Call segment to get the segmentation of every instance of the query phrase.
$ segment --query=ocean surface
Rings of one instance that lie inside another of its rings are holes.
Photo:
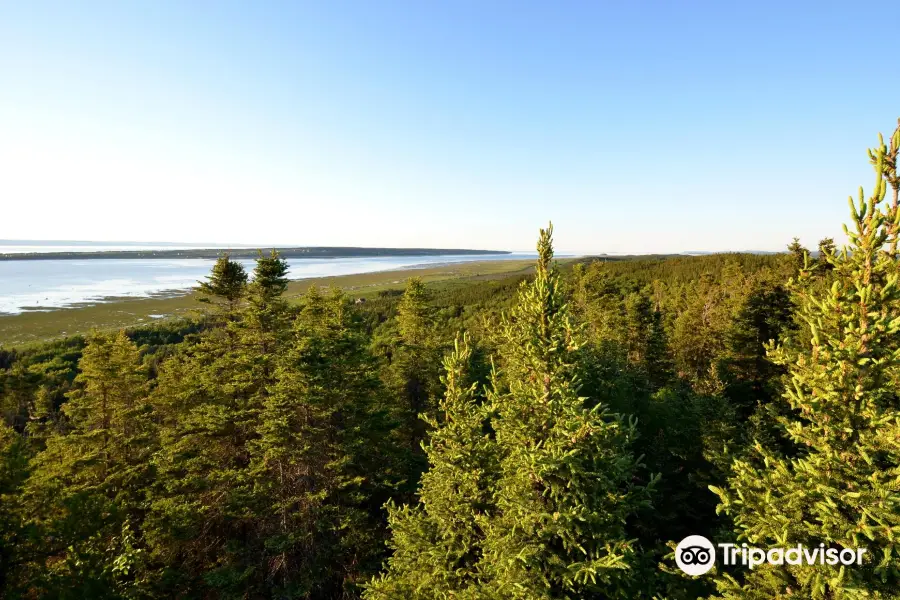
[[[17,241],[0,239],[0,254],[38,253],[61,252],[90,252],[109,251],[166,250],[203,249],[216,248],[216,246],[206,245],[176,244],[130,243],[125,242],[119,243],[75,242]],[[232,248],[252,247],[250,246],[235,245],[227,247]]]
[[[202,259],[69,259],[65,260],[21,260],[0,261],[0,315],[18,314],[24,311],[40,311],[108,301],[117,297],[143,297],[184,294],[209,274],[214,261]],[[534,252],[499,255],[366,257],[309,259],[289,259],[289,279],[298,279],[363,273],[476,261],[529,259],[535,257]],[[33,246],[25,252],[60,251],[60,246]],[[252,272],[255,260],[241,260],[248,272]],[[117,249],[111,246],[96,246],[97,251]],[[4,245],[0,245],[0,252],[9,252]],[[79,246],[71,250],[84,250],[84,246]],[[137,249],[134,245],[122,249]]]

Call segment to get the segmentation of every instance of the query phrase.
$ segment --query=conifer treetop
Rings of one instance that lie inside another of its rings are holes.
[[[710,486],[721,499],[719,510],[733,516],[739,538],[755,544],[785,547],[799,542],[808,547],[867,548],[864,565],[847,568],[824,565],[769,567],[754,570],[742,585],[728,575],[717,581],[725,598],[774,597],[789,593],[802,598],[868,598],[896,591],[900,583],[897,561],[900,556],[900,443],[900,397],[896,391],[900,376],[900,298],[897,244],[900,216],[894,204],[885,205],[887,187],[896,183],[896,149],[900,143],[899,127],[888,149],[882,141],[868,153],[877,178],[868,199],[861,187],[857,201],[850,197],[852,228],[844,227],[849,243],[838,253],[827,253],[820,258],[833,268],[829,286],[817,285],[809,265],[801,271],[799,278],[791,284],[798,316],[808,329],[805,337],[787,336],[780,346],[769,346],[769,359],[787,368],[784,399],[791,410],[775,416],[782,432],[784,447],[776,450],[757,442],[754,457],[734,460],[728,490]]]
[[[213,298],[219,298],[233,306],[244,294],[248,279],[246,271],[240,263],[231,259],[228,253],[223,253],[217,260],[212,269],[207,281],[201,282],[198,288],[201,294],[201,301],[209,302]]]

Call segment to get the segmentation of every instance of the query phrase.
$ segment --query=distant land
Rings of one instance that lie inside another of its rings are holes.
[[[694,256],[720,254],[746,254],[767,255],[780,254],[785,251],[746,250],[728,250],[726,251],[686,251],[679,254],[685,255]]]
[[[618,253],[612,254],[607,253],[591,254],[584,254],[584,258],[593,258],[607,260],[614,260],[657,259],[662,260],[675,257],[694,256],[720,255],[739,254],[769,255],[782,254],[784,251],[742,250],[721,250],[719,251],[691,251],[664,253],[640,254],[627,253],[623,254]],[[810,251],[811,255],[815,256],[818,252]]]
[[[507,251],[460,249],[408,248],[321,247],[320,247],[270,247],[204,248],[156,249],[77,251],[51,251],[0,253],[0,261],[87,259],[214,259],[223,253],[227,253],[233,258],[251,259],[256,257],[259,249],[266,253],[274,249],[284,258],[341,258],[364,257],[411,256],[502,255],[512,253]]]
[[[127,246],[150,247],[191,247],[208,249],[223,246],[236,246],[249,247],[255,245],[204,243],[162,242],[116,241],[64,240],[40,240],[18,239],[0,239],[0,246],[39,246],[44,247],[51,246],[81,246],[94,247],[105,246],[110,247]]]

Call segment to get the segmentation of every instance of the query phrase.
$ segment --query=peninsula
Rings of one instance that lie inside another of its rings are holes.
[[[255,258],[260,250],[268,254],[272,249],[277,250],[283,258],[343,258],[366,257],[415,256],[502,255],[511,253],[507,251],[460,249],[406,248],[325,247],[265,247],[260,249],[243,247],[239,248],[126,250],[74,251],[11,253],[0,253],[0,261],[87,259],[214,259],[224,253],[236,259],[244,258],[248,259]]]

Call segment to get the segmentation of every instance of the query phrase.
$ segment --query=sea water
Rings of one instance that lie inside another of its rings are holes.
[[[0,314],[16,314],[24,311],[49,310],[108,301],[120,297],[143,297],[185,294],[208,276],[214,262],[210,259],[96,259],[0,260]],[[351,257],[339,258],[288,259],[289,279],[299,279],[354,274],[465,262],[526,259],[534,258],[534,252],[495,255]],[[250,273],[256,261],[239,260]],[[57,247],[41,247],[39,251],[62,251]]]

